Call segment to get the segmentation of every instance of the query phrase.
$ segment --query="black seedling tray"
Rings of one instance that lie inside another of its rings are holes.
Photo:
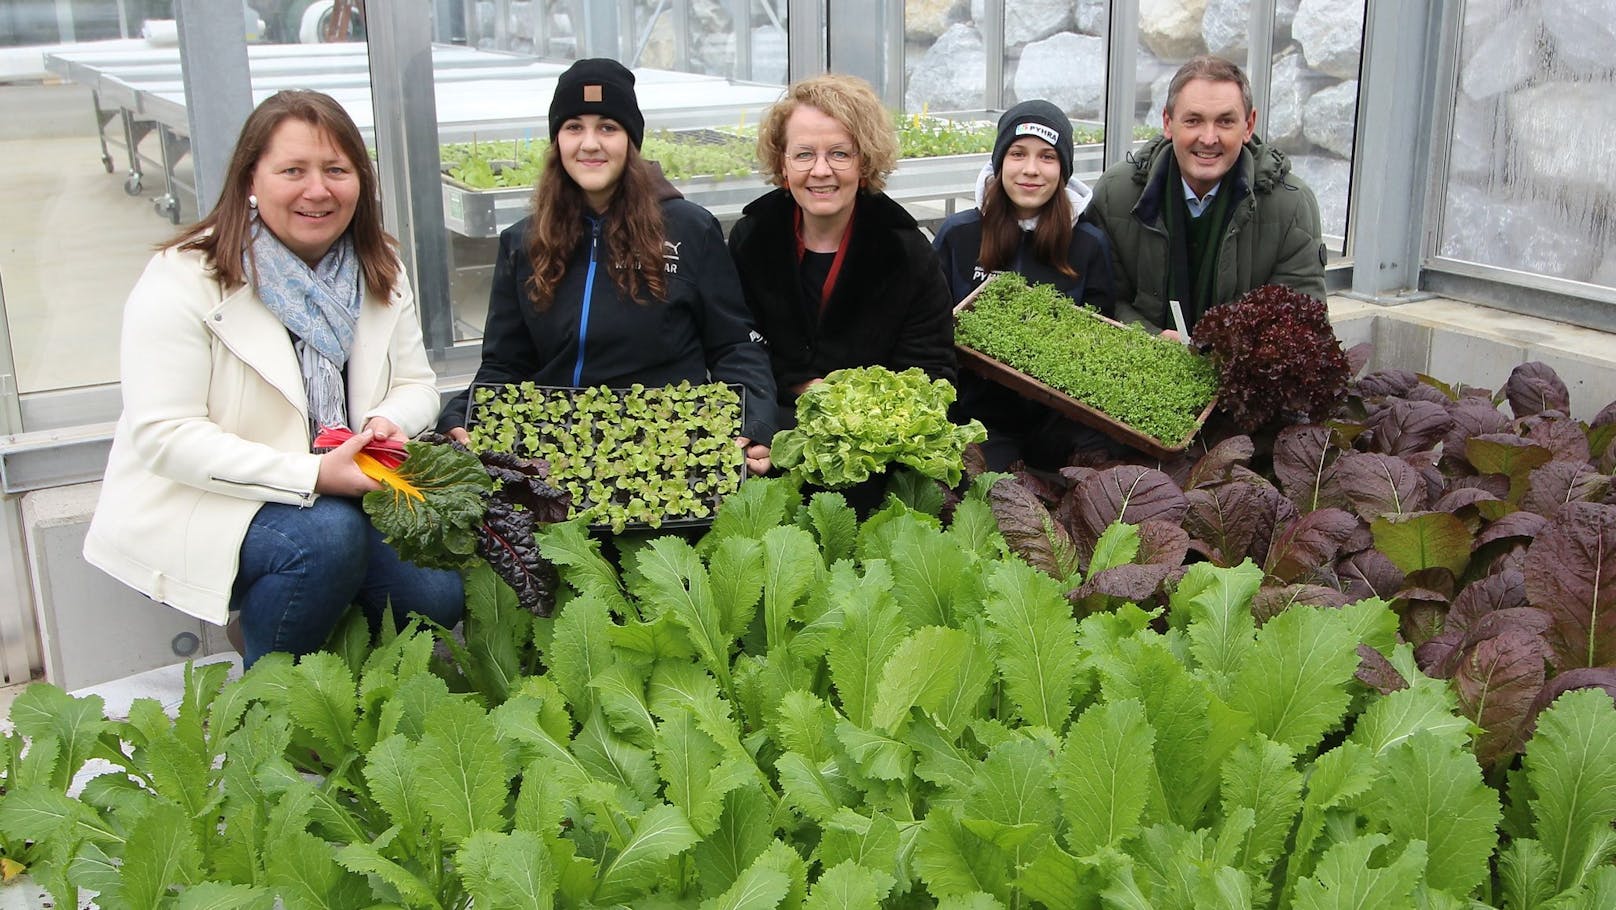
[[[587,489],[575,493],[571,516],[579,515],[606,501],[628,508],[637,490],[616,485],[618,478],[651,477],[670,485],[674,479],[666,459],[666,448],[645,450],[647,427],[659,427],[658,421],[682,419],[680,414],[630,414],[633,399],[662,392],[662,387],[640,389],[595,387],[585,388],[498,383],[473,385],[470,391],[467,426],[476,440],[477,428],[488,419],[488,403],[478,403],[478,389],[494,389],[502,398],[514,390],[527,396],[526,403],[546,411],[520,423],[511,445],[495,445],[495,450],[552,461],[552,485],[567,490],[570,481]],[[733,487],[725,489],[731,466],[725,464],[706,469],[693,462],[683,474],[683,490],[695,493],[697,508],[706,508],[707,515],[665,514],[654,526],[650,520],[632,520],[615,527],[609,520],[590,523],[591,529],[616,532],[632,530],[668,530],[708,527],[725,497],[748,475],[744,459],[738,460]],[[593,481],[564,477],[567,452],[552,453],[547,445],[563,445],[568,438],[575,440],[571,457],[585,459],[598,467]],[[590,423],[588,440],[577,439],[577,403],[587,396],[614,402],[616,422],[599,419],[600,404],[597,400],[582,417]],[[733,383],[727,387],[736,395],[735,420],[720,443],[733,448],[733,439],[740,435],[745,419],[745,399],[742,387]],[[659,464],[617,472],[599,466],[601,460],[617,464],[655,457]],[[687,443],[691,446],[709,444],[714,439],[692,421]],[[595,481],[610,485],[611,500],[594,499],[587,488]],[[619,429],[628,421],[639,421],[643,426],[632,434]]]

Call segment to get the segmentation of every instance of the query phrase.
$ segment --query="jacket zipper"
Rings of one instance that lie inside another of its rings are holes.
[[[597,254],[601,230],[601,220],[590,216],[591,234],[590,254],[580,315],[580,322],[578,332],[578,352],[573,375],[572,386],[580,386],[585,357],[585,347],[592,297],[592,290],[597,268]]]
[[[312,503],[314,496],[312,492],[272,485],[259,482],[241,481],[214,475],[210,475],[210,481],[223,484],[246,487],[254,487],[297,496],[301,500],[300,507],[306,507]]]

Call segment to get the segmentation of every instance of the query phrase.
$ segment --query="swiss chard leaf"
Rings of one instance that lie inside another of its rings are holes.
[[[363,503],[366,514],[401,558],[422,566],[451,569],[469,566],[477,551],[478,531],[486,508],[485,498],[495,485],[476,456],[452,446],[409,441],[406,445],[408,456],[395,472],[409,488],[390,487],[364,494]]]

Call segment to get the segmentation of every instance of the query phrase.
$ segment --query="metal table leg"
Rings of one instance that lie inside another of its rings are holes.
[[[141,192],[143,172],[139,154],[139,142],[152,131],[153,125],[151,121],[137,120],[132,112],[124,108],[120,112],[129,164],[129,172],[124,184],[125,191],[129,196],[137,195]]]
[[[180,222],[180,200],[175,191],[180,185],[175,176],[175,171],[179,162],[190,150],[189,137],[178,134],[166,125],[157,124],[165,188],[164,194],[156,198],[153,203],[155,210],[176,225]]]
[[[100,145],[103,166],[107,173],[114,173],[115,166],[109,151],[105,130],[108,124],[119,115],[119,111],[105,109],[101,106],[98,91],[92,89],[92,104],[97,130],[97,134]]]

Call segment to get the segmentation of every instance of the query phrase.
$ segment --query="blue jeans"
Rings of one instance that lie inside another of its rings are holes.
[[[232,591],[231,609],[240,611],[245,644],[244,665],[251,666],[262,654],[278,651],[300,656],[320,649],[350,606],[359,603],[375,629],[389,603],[401,626],[406,615],[415,612],[451,628],[461,619],[464,603],[463,582],[458,572],[423,568],[402,560],[376,530],[356,499],[322,495],[309,508],[273,503],[265,503],[254,516],[241,546],[239,565]]]

